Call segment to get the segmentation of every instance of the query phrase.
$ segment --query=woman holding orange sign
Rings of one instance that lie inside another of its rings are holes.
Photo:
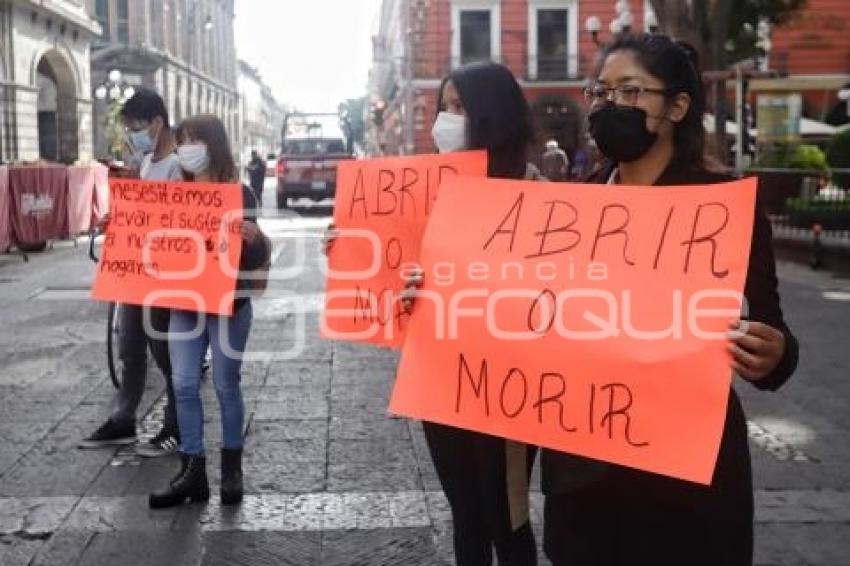
[[[753,489],[746,420],[739,400],[733,389],[729,397],[723,434],[711,484],[707,486],[551,450],[542,450],[543,489],[546,495],[544,537],[545,552],[555,566],[683,565],[752,565],[753,553]],[[587,180],[592,183],[637,186],[705,185],[729,181],[733,178],[716,170],[706,159],[703,120],[705,96],[693,50],[664,36],[643,34],[619,37],[604,51],[597,77],[585,93],[589,108],[589,131],[607,161]],[[737,320],[729,327],[730,370],[759,389],[773,391],[789,379],[798,362],[798,344],[783,319],[777,287],[770,223],[757,203],[745,291],[747,323]],[[423,280],[420,273],[409,280],[406,299],[409,306]]]
[[[488,566],[492,564],[494,549],[500,566],[534,566],[537,562],[537,550],[529,518],[529,481],[538,447],[436,423],[423,422],[424,431],[435,467],[452,511],[456,563],[460,566]],[[439,153],[486,149],[488,159],[488,176],[493,178],[543,180],[537,168],[527,162],[527,150],[533,136],[532,114],[522,91],[511,72],[504,66],[493,63],[477,63],[460,67],[443,79],[438,98],[438,115],[432,129],[432,136]],[[325,252],[329,253],[337,234],[332,224],[325,235]],[[421,272],[412,275],[412,285],[421,282]],[[409,309],[409,297],[403,294],[402,299]]]
[[[254,191],[242,185],[243,219],[241,226],[242,246],[232,316],[221,316],[173,309],[169,329],[169,350],[173,370],[177,415],[180,432],[181,470],[165,489],[151,494],[148,502],[151,508],[165,508],[179,505],[188,500],[194,502],[208,501],[209,497],[203,429],[203,408],[199,390],[201,373],[199,362],[209,347],[212,354],[212,375],[222,415],[221,504],[226,505],[241,503],[243,492],[242,463],[244,408],[240,384],[242,359],[252,324],[252,306],[249,292],[256,277],[247,277],[244,273],[267,267],[270,254],[270,243],[256,223],[258,203]],[[186,179],[197,182],[234,184],[238,191],[238,171],[234,163],[227,135],[222,123],[216,116],[205,115],[188,118],[178,128],[178,156]]]

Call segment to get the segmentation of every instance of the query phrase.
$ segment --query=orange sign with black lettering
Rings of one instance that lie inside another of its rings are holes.
[[[338,171],[334,222],[340,234],[329,253],[326,299],[321,331],[324,338],[370,343],[381,346],[400,347],[408,319],[398,301],[398,294],[404,287],[404,274],[416,262],[426,223],[441,185],[447,179],[461,175],[485,177],[487,173],[487,152],[477,151],[448,154],[412,156],[341,162]]]
[[[727,325],[741,314],[753,224],[756,182],[751,179],[719,185],[678,187],[627,187],[455,178],[444,183],[427,228],[420,255],[425,281],[414,305],[390,408],[393,413],[468,429],[705,484],[710,483],[723,430],[731,377]]]
[[[242,188],[237,184],[180,183],[124,179],[110,179],[110,219],[92,293],[93,299],[139,305],[156,306],[225,315],[231,315],[241,250]]]

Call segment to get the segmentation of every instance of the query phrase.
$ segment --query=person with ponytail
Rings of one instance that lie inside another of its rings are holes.
[[[544,550],[554,566],[679,565],[731,566],[753,564],[753,490],[746,421],[740,401],[732,389],[729,396],[726,419],[713,480],[706,486],[550,450],[542,450],[541,463],[545,499]],[[661,34],[622,35],[604,50],[598,72],[585,93],[589,108],[589,131],[606,160],[586,181],[593,183],[638,186],[702,185],[730,181],[732,177],[715,169],[705,155],[705,94],[693,50]],[[729,340],[732,372],[760,390],[774,390],[787,381],[797,366],[798,344],[783,318],[777,286],[770,223],[757,202],[745,294],[748,324],[734,323]]]

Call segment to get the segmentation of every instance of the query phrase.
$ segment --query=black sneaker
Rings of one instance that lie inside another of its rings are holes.
[[[147,442],[140,444],[136,447],[136,452],[139,456],[152,458],[165,456],[176,453],[179,448],[179,438],[175,433],[163,427],[158,434]]]
[[[109,419],[92,434],[87,438],[80,442],[77,448],[86,449],[90,449],[114,446],[123,446],[132,444],[136,442],[135,422],[120,423]]]

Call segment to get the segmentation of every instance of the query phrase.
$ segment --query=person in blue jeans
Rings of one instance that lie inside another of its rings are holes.
[[[252,190],[242,185],[244,216],[241,231],[243,241],[232,316],[222,316],[179,310],[172,311],[169,329],[169,347],[180,436],[181,470],[164,490],[152,493],[149,498],[150,508],[166,508],[182,504],[186,501],[201,502],[210,499],[203,434],[203,409],[200,393],[200,370],[198,361],[209,346],[212,354],[212,374],[222,416],[221,489],[221,504],[228,505],[241,503],[243,493],[242,462],[244,407],[240,383],[242,358],[250,332],[252,320],[252,307],[249,292],[251,285],[246,273],[266,265],[270,254],[270,243],[260,230],[256,222],[257,201]],[[235,183],[238,175],[224,126],[216,116],[203,115],[187,119],[177,128],[178,154],[186,179],[199,182]]]

